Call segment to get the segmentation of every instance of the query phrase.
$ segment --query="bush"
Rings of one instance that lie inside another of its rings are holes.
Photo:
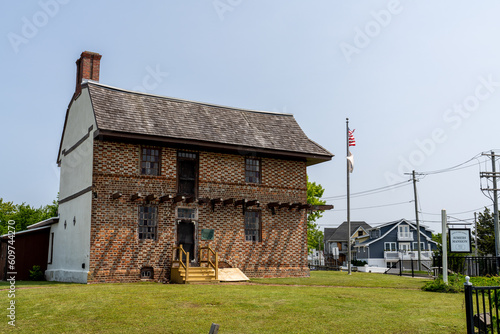
[[[356,260],[352,260],[351,263],[354,266],[363,266],[367,264],[367,262],[365,261]]]
[[[45,276],[43,271],[42,271],[40,266],[36,265],[34,265],[32,270],[29,270],[29,276],[30,280],[35,281],[43,281],[45,280]]]
[[[448,280],[448,284],[445,284],[443,280],[441,275],[433,281],[426,283],[421,290],[433,292],[454,293],[464,292],[465,276],[456,274],[458,275],[449,275]],[[471,277],[470,282],[475,286],[500,286],[500,276],[486,276],[482,277]]]
[[[464,276],[460,275],[450,275],[448,278],[448,285],[444,282],[441,275],[439,277],[432,281],[425,284],[422,288],[423,291],[437,292],[446,293],[458,293],[463,291],[464,287],[465,280]]]
[[[475,286],[500,286],[500,277],[498,276],[494,276],[486,275],[488,276],[480,277],[472,277],[470,278],[470,282]]]

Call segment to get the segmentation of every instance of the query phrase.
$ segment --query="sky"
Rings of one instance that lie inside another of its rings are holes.
[[[323,185],[325,200],[336,207],[318,220],[320,227],[336,227],[347,219],[346,117],[357,144],[350,148],[354,158],[354,172],[350,174],[351,220],[362,220],[373,226],[403,218],[415,220],[414,192],[410,174],[413,169],[418,173],[417,189],[420,222],[436,232],[441,232],[440,213],[445,208],[451,220],[473,221],[474,213],[493,203],[479,188],[488,186],[486,179],[480,179],[480,172],[492,171],[491,158],[480,153],[500,150],[499,136],[500,112],[500,2],[489,0],[477,2],[463,1],[308,1],[286,0],[104,1],[41,0],[4,2],[0,17],[0,71],[3,77],[0,83],[0,199],[37,207],[51,203],[58,196],[59,172],[56,161],[65,113],[75,88],[76,61],[84,50],[101,53],[100,82],[108,85],[178,98],[257,110],[292,113],[306,134],[335,155],[331,161],[308,167],[309,180]]]

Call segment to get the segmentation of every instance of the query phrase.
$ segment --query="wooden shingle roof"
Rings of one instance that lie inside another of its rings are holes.
[[[99,135],[103,136],[128,137],[194,145],[202,147],[212,147],[222,149],[230,149],[242,152],[254,151],[265,154],[285,156],[304,159],[310,165],[329,160],[334,155],[307,137],[291,114],[256,111],[234,108],[128,91],[90,81],[83,85],[88,87],[94,111]]]

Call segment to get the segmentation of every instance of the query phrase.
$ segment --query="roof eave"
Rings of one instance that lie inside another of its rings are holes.
[[[51,225],[59,222],[59,217],[52,217],[47,219],[36,223],[31,225],[27,226],[27,230],[35,229],[40,227],[45,226]]]
[[[156,142],[160,144],[181,145],[186,145],[206,149],[226,151],[243,155],[256,153],[266,156],[277,156],[289,159],[305,161],[307,166],[311,166],[320,163],[332,160],[333,155],[326,155],[300,152],[277,150],[255,147],[213,142],[198,140],[149,135],[115,131],[102,129],[98,129],[94,134],[94,138],[101,140],[132,141]]]

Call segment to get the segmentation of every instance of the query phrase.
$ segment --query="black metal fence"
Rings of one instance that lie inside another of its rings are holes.
[[[429,260],[399,260],[399,261],[392,263],[388,269],[386,270],[385,274],[389,274],[403,276],[421,277],[425,277],[432,276],[432,272],[431,268],[432,262]]]
[[[470,334],[475,333],[475,328],[477,328],[479,333],[500,333],[500,330],[498,305],[500,294],[500,287],[475,287],[469,282],[467,277],[467,281],[464,286],[465,294],[466,322],[467,320],[467,333]]]
[[[309,269],[312,271],[339,271],[340,269],[340,267],[339,266],[325,265],[321,265],[309,264]]]
[[[500,266],[500,257],[448,257],[447,261],[448,263],[448,270],[452,272],[461,274],[467,276],[473,277],[490,275],[494,276],[498,274]],[[434,259],[433,267],[439,268],[439,273],[442,274],[442,256],[435,256]]]

